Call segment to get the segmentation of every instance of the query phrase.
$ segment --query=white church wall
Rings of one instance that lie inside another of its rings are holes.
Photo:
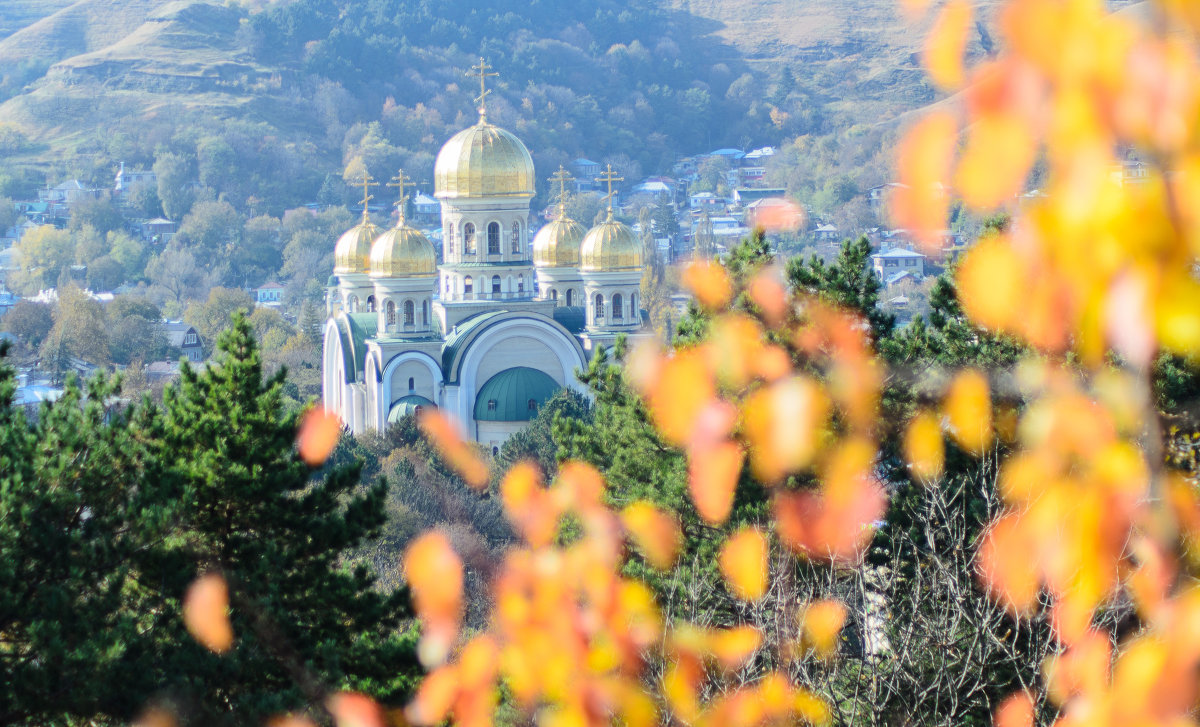
[[[551,348],[540,340],[526,336],[513,336],[499,339],[483,350],[482,359],[478,368],[476,393],[493,375],[510,368],[523,366],[546,372],[558,383],[565,386],[566,380],[559,358]]]
[[[434,380],[427,366],[415,360],[408,360],[400,363],[392,370],[390,395],[392,400],[383,404],[385,408],[389,408],[392,402],[407,395],[414,394],[425,397],[431,401],[437,402],[437,394]],[[409,379],[413,379],[414,389],[409,389]]]

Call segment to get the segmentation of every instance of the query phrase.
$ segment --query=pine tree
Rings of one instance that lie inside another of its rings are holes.
[[[870,262],[871,250],[869,240],[864,235],[857,240],[843,242],[836,261],[828,265],[814,255],[807,261],[797,257],[789,261],[787,268],[788,279],[795,290],[818,296],[822,299],[862,315],[870,322],[873,340],[877,342],[887,338],[894,328],[894,317],[878,308],[878,299],[881,283]]]
[[[163,601],[151,630],[163,673],[176,676],[171,688],[198,707],[206,722],[220,717],[235,723],[260,723],[266,716],[317,702],[326,688],[358,688],[386,702],[399,702],[410,689],[417,671],[405,589],[386,595],[376,590],[374,576],[365,565],[344,562],[343,556],[377,532],[384,522],[385,482],[359,488],[357,464],[314,474],[294,453],[297,412],[285,412],[282,405],[283,370],[264,382],[261,362],[249,322],[238,313],[231,328],[220,336],[216,361],[201,373],[184,366],[179,383],[164,392],[164,414],[150,434],[166,472],[158,483],[148,483],[153,501],[161,504],[171,523],[171,536],[139,556],[139,582]],[[229,583],[236,641],[232,651],[220,657],[206,652],[180,629],[179,601],[192,578],[205,571],[220,571]]]

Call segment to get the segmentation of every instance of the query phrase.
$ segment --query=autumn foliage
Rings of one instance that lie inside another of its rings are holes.
[[[967,251],[956,272],[961,302],[974,325],[1023,343],[1033,353],[1013,371],[954,371],[941,382],[938,400],[918,409],[908,423],[879,420],[885,372],[863,319],[819,300],[789,293],[769,266],[738,282],[718,263],[696,263],[682,277],[709,320],[705,340],[669,350],[644,342],[627,356],[626,378],[642,397],[663,441],[687,453],[691,503],[708,526],[725,525],[745,478],[753,478],[769,492],[772,529],[739,528],[722,545],[718,565],[732,593],[749,602],[764,597],[772,546],[834,567],[859,561],[889,503],[879,464],[884,436],[897,435],[908,472],[927,487],[937,487],[950,441],[965,454],[986,455],[1001,438],[1009,452],[996,477],[1006,509],[987,528],[977,555],[980,584],[1018,617],[1047,611],[1059,651],[1043,665],[1047,690],[1062,724],[1185,724],[1196,703],[1195,671],[1200,664],[1200,590],[1190,578],[1200,510],[1192,484],[1166,467],[1148,369],[1159,352],[1200,352],[1200,285],[1194,273],[1200,246],[1200,15],[1191,2],[1151,2],[1148,20],[1108,12],[1101,0],[1010,0],[995,16],[1004,52],[969,66],[963,56],[974,8],[964,0],[938,6],[923,57],[934,82],[957,96],[915,123],[897,150],[901,187],[892,213],[929,245],[945,226],[952,198],[978,213],[1009,210],[1013,224]],[[751,627],[712,628],[666,621],[649,587],[621,573],[627,547],[658,569],[672,567],[682,538],[677,515],[640,500],[615,513],[605,502],[603,474],[586,465],[567,462],[549,484],[531,464],[514,467],[498,490],[519,539],[493,577],[493,611],[482,632],[460,634],[463,564],[442,533],[427,534],[409,548],[404,562],[423,627],[421,656],[431,671],[405,714],[415,724],[490,725],[503,691],[518,708],[547,725],[660,724],[665,713],[682,724],[737,726],[829,719],[828,705],[790,681],[785,668],[706,697],[704,687],[742,665],[763,643]],[[832,657],[848,611],[842,602],[794,603],[797,620],[778,661]],[[439,414],[421,424],[467,481],[484,485],[487,468]],[[1116,643],[1093,625],[1098,612],[1124,597],[1134,604],[1138,626]],[[998,725],[1031,725],[1036,710],[1028,694],[1017,692],[995,712]],[[1038,159],[1047,165],[1042,195],[1017,202]],[[1131,149],[1145,162],[1146,174],[1133,183],[1120,173]],[[1018,420],[995,405],[999,388],[1020,404]],[[911,0],[904,5],[915,16],[935,11]],[[650,662],[666,664],[660,678],[649,678]]]

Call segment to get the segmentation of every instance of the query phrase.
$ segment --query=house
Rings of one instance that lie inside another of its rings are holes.
[[[786,188],[738,188],[733,190],[733,204],[744,207],[755,201],[771,198],[782,198],[786,197]]]
[[[730,162],[731,165],[740,161],[746,154],[739,149],[727,148],[723,148],[711,152],[705,156],[723,158]]]
[[[803,223],[804,213],[798,205],[786,199],[780,198],[763,198],[755,201],[746,206],[743,215],[744,224],[748,227],[761,227],[768,230],[792,230],[799,229]]]
[[[15,304],[20,298],[6,289],[0,286],[0,317],[7,313]]]
[[[178,227],[177,223],[165,218],[160,217],[148,221],[142,224],[142,235],[145,240],[154,242],[158,244],[165,244],[172,238],[177,231]]]
[[[657,198],[665,198],[670,199],[673,194],[673,180],[659,177],[652,177],[633,187],[633,194],[647,194],[652,195]]]
[[[572,161],[571,166],[576,176],[575,183],[577,191],[591,190],[596,188],[595,179],[602,171],[601,165],[597,162],[584,158],[580,158]]]
[[[82,199],[98,199],[102,191],[88,187],[78,180],[74,179],[59,184],[52,188],[39,190],[38,197],[40,202],[56,203],[69,206]]]
[[[188,324],[178,321],[169,321],[162,324],[162,329],[171,345],[180,349],[185,357],[192,362],[199,362],[203,360],[203,347],[196,329]]]
[[[689,196],[689,208],[696,209],[712,212],[713,211],[724,211],[727,203],[726,199],[718,196],[710,192],[699,192]]]
[[[745,186],[757,186],[763,182],[766,170],[766,161],[776,154],[774,147],[765,147],[751,151],[740,159],[740,166],[738,170],[739,184]]]
[[[884,252],[878,253],[871,256],[873,268],[882,280],[891,280],[897,273],[904,272],[911,273],[915,278],[924,277],[924,266],[926,258],[924,254],[903,248],[895,248]]]
[[[284,291],[284,286],[277,282],[267,282],[253,291],[256,305],[266,307],[278,307],[281,305]]]
[[[906,185],[895,182],[890,182],[884,184],[873,186],[866,191],[866,195],[869,206],[873,212],[877,215],[885,208],[895,190],[901,188],[906,188]]]
[[[440,222],[441,208],[440,202],[435,198],[423,193],[419,193],[413,197],[412,203],[414,216],[414,222],[429,224]]]
[[[1126,159],[1114,168],[1111,174],[1113,181],[1122,186],[1129,184],[1142,184],[1148,181],[1150,173],[1150,169],[1147,164],[1139,160],[1133,159]]]
[[[840,235],[839,228],[834,225],[826,223],[816,227],[814,231],[814,237],[819,242],[833,242],[838,240]]]
[[[119,196],[129,189],[136,185],[140,185],[157,186],[157,178],[154,172],[149,170],[126,170],[123,160],[114,181],[114,193]]]

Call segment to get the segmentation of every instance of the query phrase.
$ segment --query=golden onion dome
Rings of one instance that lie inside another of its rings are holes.
[[[335,274],[354,273],[367,273],[369,269],[369,264],[373,240],[381,234],[382,230],[370,222],[365,216],[360,223],[343,234],[338,240],[335,247]]]
[[[581,269],[587,271],[608,271],[629,270],[641,268],[643,264],[642,245],[631,228],[613,218],[610,211],[608,219],[592,228],[583,239],[580,251]]]
[[[436,253],[432,244],[421,232],[407,225],[401,220],[400,224],[377,237],[372,246],[370,256],[370,276],[375,277],[431,277],[437,275],[437,266]]]
[[[586,230],[583,226],[561,213],[557,218],[540,229],[535,236],[532,243],[534,264],[539,267],[578,267],[580,263],[580,249]]]
[[[435,196],[440,198],[509,197],[531,197],[535,194],[533,161],[525,145],[514,135],[481,119],[479,123],[456,134],[441,148],[435,162]]]

